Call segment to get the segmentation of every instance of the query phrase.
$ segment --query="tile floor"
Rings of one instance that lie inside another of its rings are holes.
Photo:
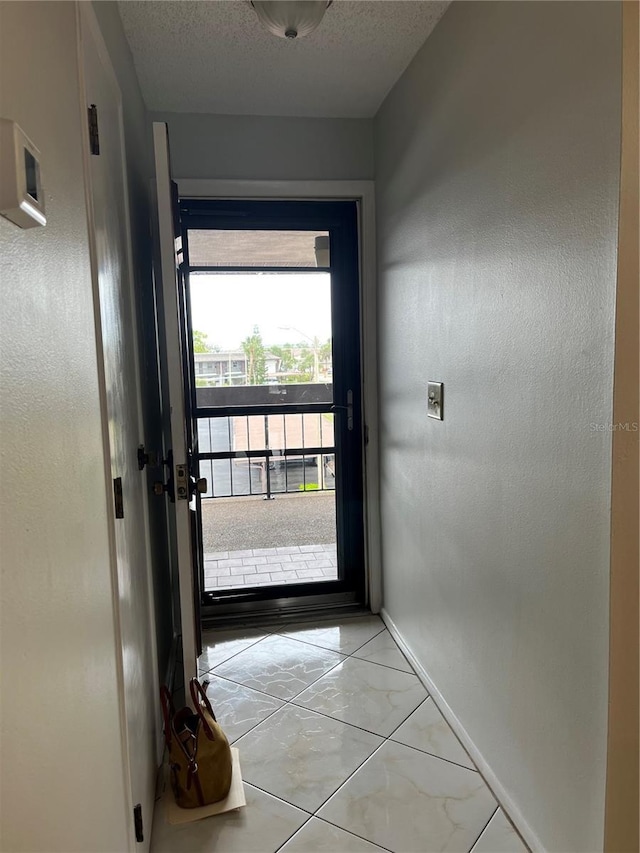
[[[156,809],[151,853],[313,853],[326,850],[335,853],[431,853],[438,850],[470,853],[525,853],[526,849],[378,616],[364,616],[325,622],[291,624],[268,630],[245,630],[205,633],[200,670],[215,711],[230,740],[239,750],[248,806],[239,811],[179,826],[168,825],[161,805]]]
[[[251,586],[264,586],[305,582],[333,580],[337,579],[337,566],[336,545],[333,543],[226,551],[204,554],[205,591],[241,588]]]

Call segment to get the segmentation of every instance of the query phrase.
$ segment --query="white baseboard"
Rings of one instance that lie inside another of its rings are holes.
[[[545,853],[545,848],[529,825],[488,763],[477,748],[458,718],[441,693],[427,672],[414,655],[386,610],[382,608],[380,615],[389,631],[422,682],[436,705],[471,758],[506,815],[529,848],[535,853]]]

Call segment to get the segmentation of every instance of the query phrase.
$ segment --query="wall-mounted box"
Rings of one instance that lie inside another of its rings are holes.
[[[22,228],[28,228],[46,225],[46,218],[40,168],[40,152],[16,123],[9,119],[0,118],[0,214],[4,216]]]

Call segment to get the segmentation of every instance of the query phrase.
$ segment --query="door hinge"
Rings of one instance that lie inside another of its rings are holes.
[[[115,516],[118,520],[124,518],[123,492],[122,483],[122,478],[118,477],[113,480],[114,504]]]
[[[97,106],[93,104],[88,107],[88,123],[89,133],[90,153],[93,155],[100,155],[99,134],[98,123]]]
[[[144,842],[143,823],[142,808],[141,804],[137,804],[134,808],[134,823],[136,842]]]

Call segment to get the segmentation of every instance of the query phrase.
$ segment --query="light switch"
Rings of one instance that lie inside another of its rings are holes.
[[[429,417],[441,420],[443,419],[443,383],[435,382],[428,382],[428,389],[427,412]]]

